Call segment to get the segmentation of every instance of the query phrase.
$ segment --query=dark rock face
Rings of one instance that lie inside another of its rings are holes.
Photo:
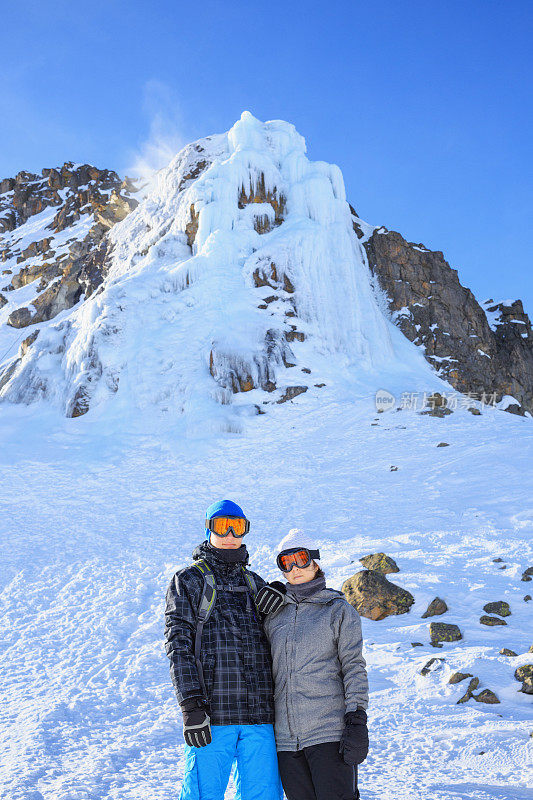
[[[273,211],[274,220],[271,220],[271,215],[259,212],[255,217],[254,226],[256,231],[261,234],[267,233],[274,227],[280,225],[284,218],[286,201],[284,195],[278,191],[276,187],[271,191],[267,191],[265,185],[265,178],[263,173],[261,173],[255,186],[249,185],[248,187],[242,186],[239,196],[238,202],[239,208],[243,209],[247,205],[251,204],[270,205]]]
[[[123,182],[115,172],[86,165],[75,166],[70,161],[58,169],[43,169],[41,176],[23,172],[12,179],[6,179],[0,182],[0,222],[2,236],[1,255],[4,262],[16,259],[17,269],[8,270],[12,280],[3,290],[8,293],[39,280],[36,297],[31,306],[14,308],[8,318],[8,325],[19,328],[52,319],[63,310],[73,307],[83,295],[90,296],[103,280],[109,247],[105,234],[115,223],[124,219],[138,203],[130,196],[136,189],[126,178]],[[49,207],[58,209],[45,229],[50,233],[20,249],[17,228]],[[81,238],[73,227],[73,237],[68,248],[55,245],[55,235],[70,228],[84,218],[92,222],[89,229],[85,228]],[[4,304],[11,299],[7,293]]]
[[[387,297],[394,320],[409,340],[424,346],[426,359],[437,369],[438,373],[458,391],[485,402],[499,401],[504,395],[513,395],[521,405],[506,410],[522,414],[527,410],[533,413],[533,334],[530,321],[519,300],[508,306],[488,302],[485,312],[470,290],[461,285],[456,270],[451,268],[440,251],[431,251],[423,246],[407,242],[399,233],[379,228],[364,243],[370,268]],[[354,219],[354,229],[361,234],[359,223]],[[487,318],[487,313],[491,318],[492,328]]]

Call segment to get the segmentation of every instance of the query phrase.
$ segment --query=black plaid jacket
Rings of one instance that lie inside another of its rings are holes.
[[[217,725],[274,723],[273,684],[270,650],[259,616],[251,599],[250,592],[232,592],[227,586],[246,586],[241,564],[228,564],[218,557],[216,551],[205,542],[195,549],[192,558],[206,561],[214,574],[217,586],[215,606],[203,630],[201,658],[211,714],[211,723]],[[194,657],[197,611],[203,588],[203,577],[198,569],[190,567],[175,573],[167,592],[165,619],[166,652],[170,660],[171,677],[180,703],[189,698],[203,696]],[[252,573],[259,588],[266,583],[256,573]]]

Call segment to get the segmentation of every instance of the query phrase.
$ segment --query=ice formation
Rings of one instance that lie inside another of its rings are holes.
[[[317,381],[323,368],[334,364],[340,374],[360,375],[384,368],[397,369],[407,342],[385,316],[374,293],[363,247],[354,232],[341,171],[337,166],[307,159],[305,141],[290,123],[282,121],[260,122],[246,111],[228,133],[208,137],[185,147],[158,176],[151,191],[131,214],[111,230],[112,254],[105,280],[98,290],[68,313],[40,328],[39,336],[16,363],[2,391],[4,399],[25,403],[44,397],[59,405],[68,416],[78,416],[112,398],[115,410],[124,415],[134,408],[173,414],[187,413],[192,425],[228,418],[238,408],[258,409],[261,403],[275,402],[305,388],[301,377],[295,381],[295,369],[312,372]],[[415,353],[414,361],[427,377],[432,372]]]

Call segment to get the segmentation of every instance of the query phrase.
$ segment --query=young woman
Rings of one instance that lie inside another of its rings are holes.
[[[285,585],[278,582],[263,588],[261,599],[262,609],[275,608],[265,616],[264,627],[271,646],[275,692],[275,732],[279,767],[284,790],[288,800],[353,800],[360,797],[357,787],[357,766],[367,757],[368,735],[365,710],[368,702],[368,686],[365,661],[362,655],[362,635],[359,615],[340,592],[327,588],[319,562],[320,554],[311,538],[294,528],[280,544],[277,564],[286,579]]]

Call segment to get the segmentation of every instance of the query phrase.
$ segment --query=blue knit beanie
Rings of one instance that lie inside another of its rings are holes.
[[[221,500],[213,503],[209,506],[206,512],[206,519],[210,519],[221,516],[232,516],[246,518],[244,513],[240,506],[230,500]],[[207,527],[205,528],[206,538],[210,539],[210,532]]]

